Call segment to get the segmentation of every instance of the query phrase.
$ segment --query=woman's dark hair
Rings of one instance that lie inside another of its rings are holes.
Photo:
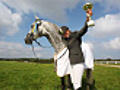
[[[68,30],[70,29],[66,26],[62,26],[59,28],[61,28],[63,33],[61,34],[63,34]]]

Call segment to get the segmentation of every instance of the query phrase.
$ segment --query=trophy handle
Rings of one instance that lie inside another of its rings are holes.
[[[92,9],[88,9],[86,12],[87,18],[88,16],[90,21],[92,18],[93,12],[92,14]]]

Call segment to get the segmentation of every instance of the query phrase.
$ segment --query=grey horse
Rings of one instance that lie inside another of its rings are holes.
[[[54,55],[58,54],[60,51],[66,47],[67,46],[63,43],[61,34],[60,33],[60,27],[59,27],[56,25],[52,23],[42,20],[41,21],[38,17],[34,17],[36,18],[35,22],[33,22],[32,26],[31,24],[31,29],[28,33],[25,38],[25,44],[32,44],[32,42],[38,38],[42,37],[43,36],[44,36],[48,39],[50,43],[53,47],[55,51]],[[61,77],[61,86],[62,90],[65,90],[66,86],[65,83],[65,77],[63,77],[65,76]],[[72,88],[71,80],[70,79],[70,75],[68,75],[67,84],[67,88]],[[56,71],[57,63],[56,65],[56,60],[54,60],[55,65],[55,69]]]

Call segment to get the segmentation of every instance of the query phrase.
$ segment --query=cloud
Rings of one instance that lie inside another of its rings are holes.
[[[115,36],[116,37],[120,35],[120,29],[119,31],[120,27],[120,24],[119,26],[120,22],[120,13],[116,14],[108,14],[104,16],[106,17],[100,17],[99,19],[95,20],[95,25],[92,29],[91,27],[91,31],[90,35],[93,35],[91,36],[102,38],[110,36]]]
[[[66,10],[70,10],[76,7],[76,5],[81,1],[77,0],[30,0],[32,1],[28,0],[3,0],[4,4],[5,3],[9,6],[15,9],[16,11],[29,14],[31,12],[36,14],[37,12],[40,16],[48,18],[52,20],[59,21],[60,23],[60,21],[62,22],[67,20],[67,15]]]
[[[111,40],[108,42],[104,42],[103,44],[104,48],[108,49],[112,50],[110,49],[115,50],[120,50],[120,37],[116,37],[116,38]]]
[[[19,26],[23,20],[22,20],[24,15],[25,17],[25,14],[29,14],[33,13],[38,15],[38,14],[42,17],[48,18],[52,20],[62,22],[67,21],[67,15],[66,10],[70,10],[74,8],[75,8],[79,1],[80,0],[74,0],[76,1],[70,0],[72,1],[68,0],[64,0],[66,1],[62,0],[58,1],[54,0],[30,0],[32,1],[26,0],[1,0],[0,3],[0,13],[1,11],[0,16],[0,37],[5,38],[3,37],[9,36],[13,36],[18,32],[20,28]]]
[[[103,17],[101,17],[96,20],[95,21],[95,26],[90,28],[89,33],[89,37],[93,40],[90,42],[93,42],[94,48],[94,52],[95,58],[102,58],[100,59],[105,58],[103,59],[110,58],[119,59],[120,57],[119,52],[120,54],[120,37],[119,39],[120,33],[120,24],[119,26],[120,20],[120,13],[116,13],[118,14],[107,14]],[[109,41],[109,42],[106,41],[110,40]],[[116,39],[113,39],[114,38]]]
[[[120,0],[114,0],[116,1],[112,0],[87,0],[83,1],[77,0],[30,0],[32,1],[28,0],[2,0],[2,2],[6,3],[8,6],[14,9],[18,12],[23,13],[27,13],[27,14],[31,13],[31,12],[35,14],[39,14],[42,17],[49,18],[49,19],[61,22],[63,22],[67,20],[67,14],[66,10],[71,10],[75,8],[79,3],[87,2],[98,3],[105,8],[104,10],[118,9],[119,11],[120,7],[120,4],[119,6]]]
[[[105,43],[102,42],[100,43],[93,43],[94,47],[92,50],[93,50],[93,54],[96,60],[97,59],[105,59],[110,58],[115,59],[119,59],[120,57],[119,52],[120,54],[120,46],[119,48],[116,44],[116,46],[114,46],[118,48],[113,48],[112,44],[111,46],[110,43],[111,42],[103,42]],[[118,43],[117,42],[117,44],[118,44]]]
[[[12,36],[16,34],[19,30],[19,27],[18,26],[22,20],[22,18],[20,14],[18,13],[14,13],[6,6],[2,3],[0,1],[0,13],[1,11],[0,16],[0,36],[1,34],[4,38],[5,35]]]
[[[20,15],[26,14],[30,14],[31,12],[35,14],[39,14],[42,17],[48,18],[52,20],[62,22],[67,21],[67,12],[65,11],[70,10],[71,10],[75,8],[80,2],[83,3],[83,1],[77,0],[56,0],[58,1],[54,0],[30,0],[32,1],[26,0],[1,0],[0,3],[0,7],[1,5],[0,11],[3,13],[0,13],[0,27],[1,31],[0,33],[2,36],[7,35],[12,36],[16,34],[19,30],[19,25],[22,20],[23,17]],[[111,0],[97,0],[89,1],[91,0],[86,0],[86,2],[89,2],[98,3],[106,8],[115,9],[120,9],[120,4],[119,6],[120,0],[115,0],[117,1]],[[107,4],[107,8],[106,6]],[[14,11],[16,12],[13,12]]]
[[[25,46],[19,43],[12,42],[8,42],[2,41],[0,43],[0,58],[36,58],[33,53],[32,50],[32,48],[28,46]],[[52,57],[52,53],[47,49],[48,50],[44,49],[43,49],[39,47],[35,47],[35,52],[38,58],[51,58]]]

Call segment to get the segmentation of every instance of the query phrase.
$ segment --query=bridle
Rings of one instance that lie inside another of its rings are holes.
[[[38,58],[35,52],[33,43],[32,42],[33,41],[34,41],[38,44],[37,45],[43,48],[51,48],[52,46],[53,45],[49,46],[44,46],[40,44],[41,43],[37,41],[34,37],[34,32],[38,30],[38,28],[42,23],[40,19],[36,19],[35,21],[35,25],[33,25],[31,26],[32,30],[31,28],[31,33],[28,33],[29,36],[30,34],[29,39],[30,43],[31,42],[32,50],[34,54],[34,55],[38,60]]]
[[[42,23],[40,19],[36,19],[35,21],[35,25],[32,25],[31,27],[32,29],[30,30],[32,30],[30,35],[30,39],[32,42],[32,40],[36,42],[38,45],[39,46],[43,48],[50,48],[52,46],[44,46],[40,44],[41,43],[37,41],[34,37],[34,32],[37,31],[38,31],[38,27],[41,26]]]
[[[31,42],[35,41],[37,44],[39,46],[43,48],[51,48],[52,46],[53,45],[49,46],[44,46],[40,44],[41,43],[37,41],[34,37],[34,32],[39,30],[38,29],[38,28],[42,23],[40,19],[36,19],[34,25],[31,26],[31,33],[28,33],[29,37],[28,37],[31,45],[32,47],[32,51],[34,54],[34,55],[38,61],[38,58],[35,52],[33,43]],[[59,56],[61,57],[57,59],[59,59],[62,58],[67,51],[67,48],[64,53],[62,54],[64,55]],[[60,29],[59,33],[62,34],[64,32]]]

